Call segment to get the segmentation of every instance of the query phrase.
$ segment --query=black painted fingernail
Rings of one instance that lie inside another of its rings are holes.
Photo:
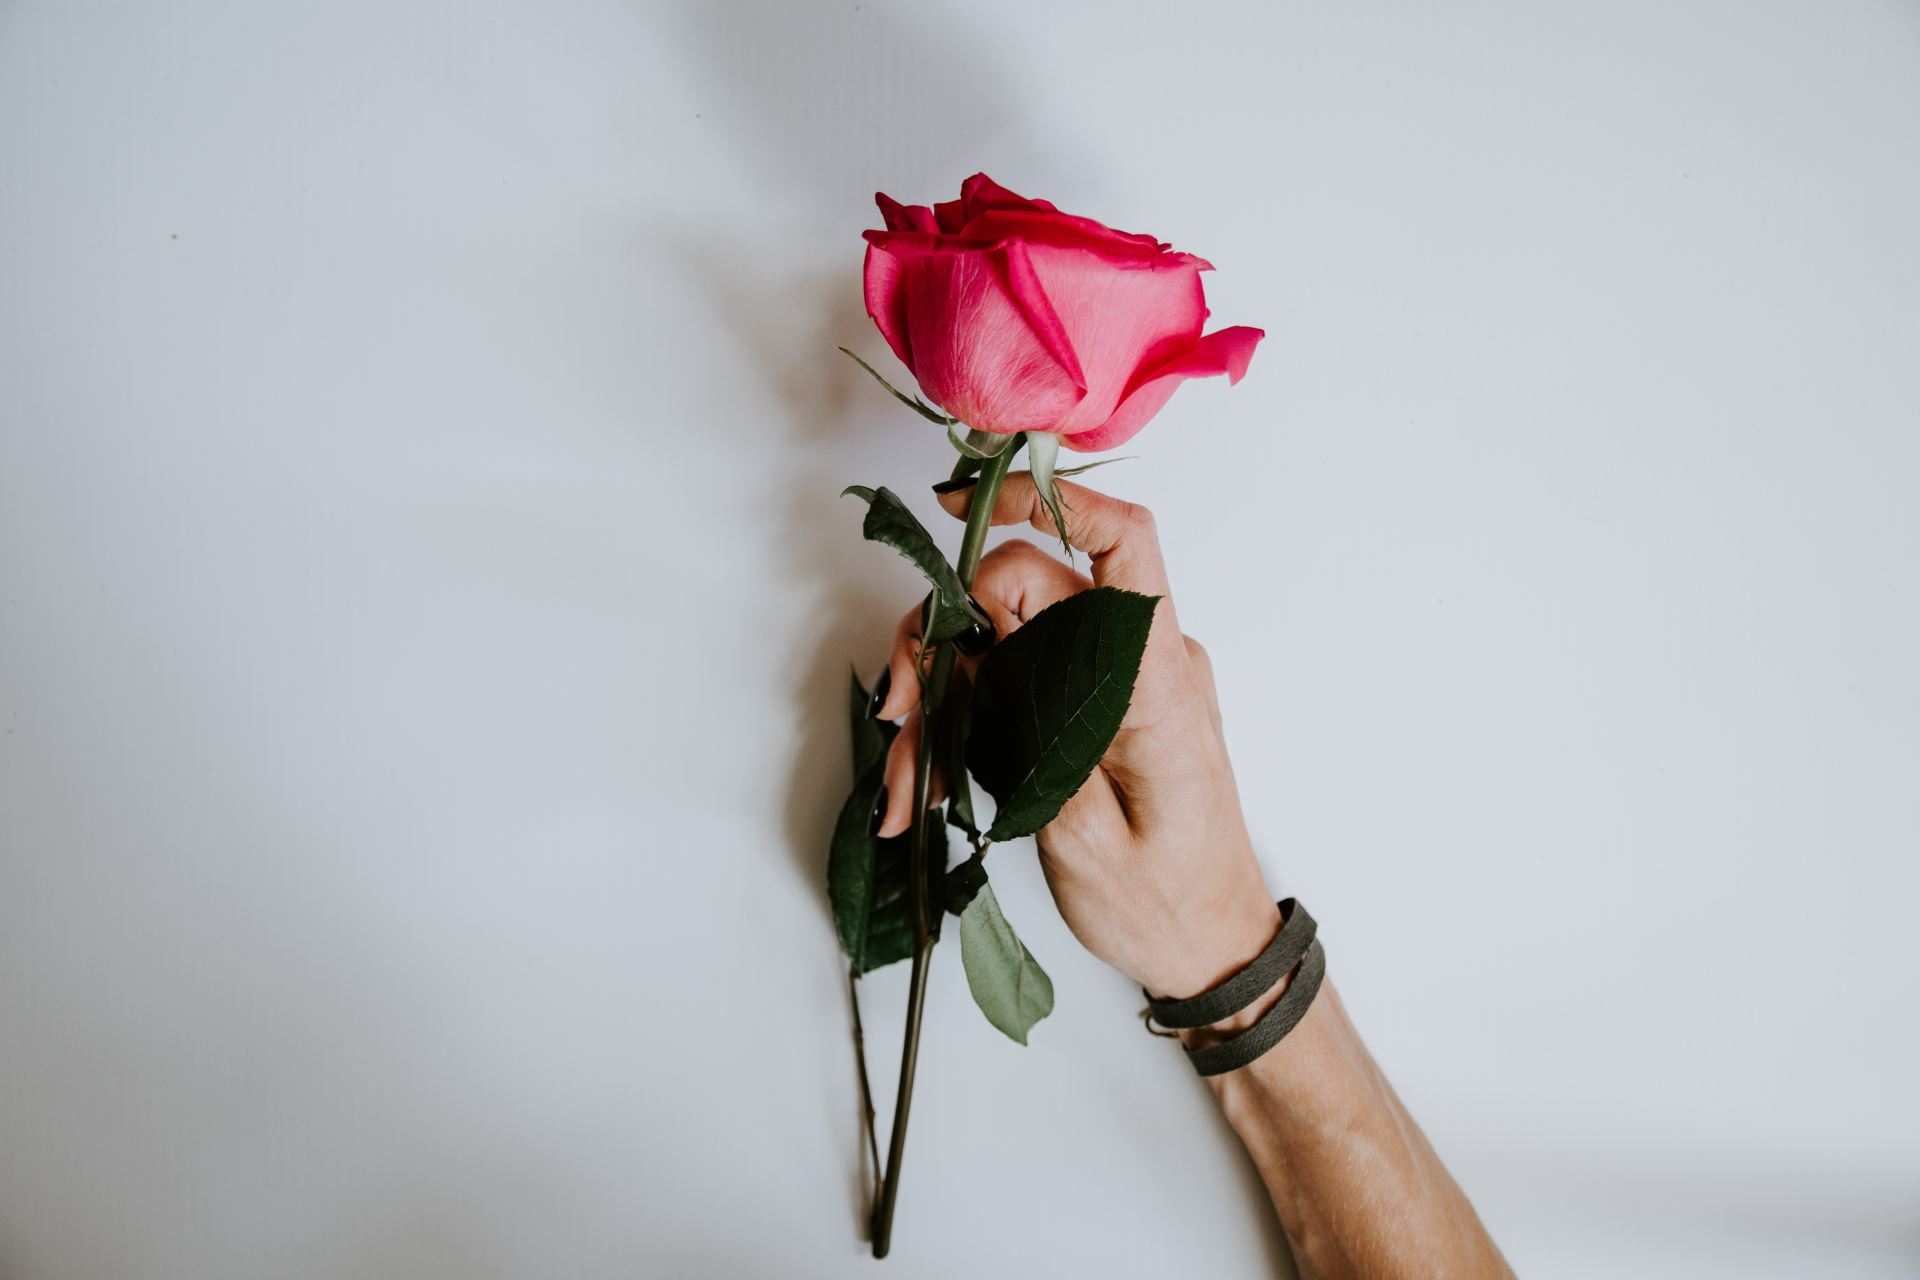
[[[997,637],[997,632],[991,621],[987,620],[976,624],[954,637],[954,645],[959,652],[970,657],[976,657],[985,653],[992,645]],[[987,619],[988,615],[975,596],[969,595],[969,601],[975,611],[982,619]]]
[[[932,492],[937,495],[945,495],[959,492],[976,486],[980,480],[978,475],[951,479],[932,485]]]
[[[870,836],[877,835],[882,824],[888,805],[889,791],[884,785],[878,790],[868,823],[868,832]]]
[[[867,707],[868,718],[878,718],[887,700],[891,685],[891,666],[885,668],[875,683]]]

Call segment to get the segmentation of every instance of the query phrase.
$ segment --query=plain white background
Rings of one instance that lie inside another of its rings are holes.
[[[841,969],[822,893],[825,837],[848,780],[841,706],[849,662],[871,675],[917,581],[890,553],[861,543],[845,482],[888,483],[932,520],[948,447],[833,352],[841,342],[882,358],[857,288],[872,191],[946,199],[970,171],[1210,257],[1214,316],[1270,332],[1244,384],[1192,383],[1098,482],[1158,513],[1184,622],[1215,654],[1232,749],[1273,888],[1311,902],[1354,1016],[1523,1275],[1910,1277],[1920,1271],[1920,1054],[1911,916],[1920,887],[1920,14],[1911,3],[1360,4],[330,3],[7,4],[0,11],[0,1266],[4,1280],[865,1275],[859,1133]],[[892,1275],[1285,1275],[1284,1247],[1239,1151],[1177,1053],[1140,1032],[1137,992],[1079,951],[1052,911],[1028,847],[994,854],[1002,903],[1055,980],[1058,1010],[1022,1051],[984,1024],[950,948],[938,954]],[[875,1071],[890,1088],[905,974],[867,984]]]

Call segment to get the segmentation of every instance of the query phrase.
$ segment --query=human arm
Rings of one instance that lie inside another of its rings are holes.
[[[1054,601],[1093,585],[1111,585],[1161,597],[1128,713],[1098,769],[1038,837],[1042,868],[1062,915],[1084,946],[1158,996],[1187,997],[1208,989],[1245,965],[1270,942],[1281,923],[1248,836],[1225,745],[1210,663],[1202,647],[1181,633],[1151,516],[1144,509],[1077,485],[1063,484],[1072,542],[1090,557],[1091,580],[1026,540],[1005,543],[982,560],[974,592],[1002,638]],[[1346,1277],[1505,1276],[1511,1274],[1469,1204],[1367,1053],[1328,982],[1300,1025],[1281,1044],[1245,1068],[1209,1079],[1210,1087],[1262,1175],[1306,1280]],[[909,719],[892,747],[880,834],[899,835],[911,825],[913,763],[918,743],[916,610],[903,617],[890,659],[891,687],[878,714]],[[1016,472],[1001,489],[991,522],[1055,531],[1029,475]],[[1258,1017],[1285,990],[1285,980],[1227,1025],[1181,1033],[1192,1045],[1218,1038]],[[972,491],[941,493],[943,508],[964,517]]]

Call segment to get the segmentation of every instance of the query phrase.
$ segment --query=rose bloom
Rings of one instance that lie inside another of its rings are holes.
[[[903,205],[880,193],[876,196],[887,230],[866,232],[865,306],[896,356],[913,372],[925,394],[968,427],[1003,434],[1030,431],[1056,433],[1069,448],[1090,452],[1118,446],[1145,426],[1185,379],[1226,373],[1231,384],[1241,378],[1264,331],[1240,325],[1202,334],[1208,314],[1200,274],[1212,265],[1147,236],[1122,232],[1006,190],[982,173],[966,179],[959,199],[928,207]]]

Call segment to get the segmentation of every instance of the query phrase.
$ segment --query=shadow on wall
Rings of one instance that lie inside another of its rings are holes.
[[[768,233],[759,247],[691,228],[678,237],[678,255],[735,336],[744,369],[765,380],[768,399],[782,407],[775,422],[744,424],[739,439],[781,430],[793,449],[776,491],[756,496],[776,516],[787,580],[811,588],[811,651],[794,654],[796,736],[801,744],[788,785],[784,825],[791,862],[827,910],[824,875],[828,837],[849,780],[844,708],[850,663],[871,681],[898,619],[913,603],[859,541],[857,504],[836,495],[849,482],[886,483],[908,492],[915,477],[939,478],[949,462],[944,443],[917,420],[900,418],[889,400],[836,347],[849,345],[883,368],[893,364],[863,308],[859,229],[879,224],[871,200],[878,187],[921,201],[950,196],[966,174],[990,164],[1023,115],[994,60],[961,24],[924,25],[897,10],[858,5],[832,9],[768,0],[689,4],[681,11],[680,36],[711,90],[699,102],[703,118],[732,144],[739,163],[782,194],[783,205],[761,211]]]

